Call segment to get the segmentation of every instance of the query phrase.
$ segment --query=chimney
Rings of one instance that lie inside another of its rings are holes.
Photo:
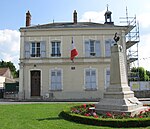
[[[74,24],[77,24],[77,13],[75,9],[73,15],[73,20]]]
[[[26,27],[30,26],[31,24],[31,15],[29,11],[26,13]]]

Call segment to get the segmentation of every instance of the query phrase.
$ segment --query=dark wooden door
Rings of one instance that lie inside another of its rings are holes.
[[[41,75],[40,71],[31,71],[31,96],[40,96],[40,90],[41,86],[40,83],[41,85],[40,79],[41,81]]]

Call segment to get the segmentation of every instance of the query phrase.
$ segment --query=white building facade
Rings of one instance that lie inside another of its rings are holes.
[[[19,87],[19,99],[38,99],[59,100],[95,100],[99,99],[103,97],[103,93],[109,85],[110,75],[110,59],[111,53],[110,48],[115,42],[113,39],[115,32],[119,35],[120,39],[118,43],[123,46],[124,53],[126,56],[126,46],[125,35],[128,33],[129,29],[127,26],[116,26],[111,20],[111,12],[107,10],[105,14],[105,22],[104,24],[88,22],[77,22],[77,14],[74,10],[73,18],[73,22],[59,23],[53,23],[41,25],[33,26],[30,25],[31,16],[29,10],[26,16],[26,27],[20,28],[21,37],[20,46],[20,64]],[[72,37],[73,37],[75,46],[79,54],[74,60],[74,63],[70,59],[70,53],[71,49]]]

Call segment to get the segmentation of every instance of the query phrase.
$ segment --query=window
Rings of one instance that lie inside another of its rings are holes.
[[[52,42],[51,43],[52,52],[51,50],[52,53],[51,54],[52,57],[60,57],[61,56],[60,49],[60,41],[54,41]]]
[[[94,41],[91,40],[90,43],[90,54],[91,56],[95,56],[95,46]]]
[[[114,43],[114,40],[108,39],[110,40],[106,40],[105,43],[105,55],[106,57],[110,57],[111,55],[111,47]]]
[[[36,57],[45,57],[46,55],[46,43],[43,41],[39,42],[25,42],[24,46],[25,44],[24,52],[25,50],[25,58]]]
[[[50,86],[50,90],[55,91],[62,90],[62,74],[61,70],[51,70],[51,79]]]
[[[32,44],[31,42],[31,57],[40,57],[40,42],[35,43],[34,41]]]
[[[97,89],[96,78],[96,70],[94,69],[86,69],[85,72],[85,90],[96,90]]]
[[[107,68],[106,71],[105,76],[106,74],[105,81],[105,90],[108,86],[109,88],[110,82],[110,68]]]
[[[96,40],[87,40],[89,41],[85,41],[85,57],[100,57],[101,54],[100,41]]]

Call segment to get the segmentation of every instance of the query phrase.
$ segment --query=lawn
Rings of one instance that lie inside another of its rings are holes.
[[[75,105],[72,103],[56,103],[54,104],[35,104],[9,105],[0,105],[0,129],[111,129],[113,128],[105,127],[91,126],[87,125],[79,124],[72,122],[67,121],[58,117],[59,114],[62,110],[70,107]],[[146,128],[140,128],[143,129],[148,129],[148,127]],[[133,128],[136,129],[140,129],[138,128]]]

